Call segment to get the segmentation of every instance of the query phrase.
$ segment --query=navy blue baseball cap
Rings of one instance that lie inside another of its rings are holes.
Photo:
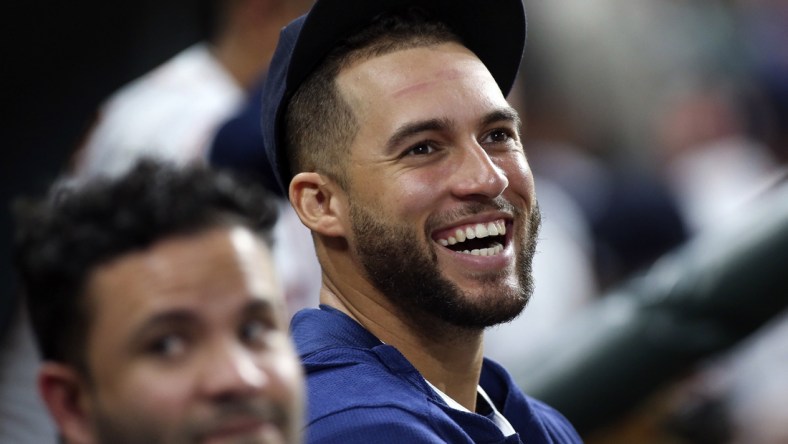
[[[426,10],[433,19],[445,23],[484,64],[493,76],[504,95],[508,94],[514,82],[524,51],[526,35],[526,19],[522,0],[317,0],[309,12],[295,20],[282,29],[277,47],[273,56],[262,93],[262,127],[264,146],[277,181],[287,197],[291,177],[285,147],[284,113],[291,97],[334,47],[384,13],[401,10],[413,6]]]

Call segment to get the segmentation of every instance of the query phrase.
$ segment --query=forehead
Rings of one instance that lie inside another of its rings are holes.
[[[377,107],[400,106],[404,104],[462,97],[465,100],[471,99],[490,106],[504,106],[506,102],[497,84],[485,66],[474,53],[458,43],[449,42],[439,44],[399,50],[357,61],[341,70],[337,77],[337,86],[358,116],[364,116]]]
[[[144,250],[127,254],[98,268],[90,277],[87,288],[88,301],[92,305],[94,318],[104,316],[112,318],[124,312],[127,320],[137,320],[171,308],[184,308],[206,313],[218,310],[217,314],[231,306],[233,302],[241,303],[255,298],[268,299],[276,305],[280,305],[281,293],[273,268],[273,263],[269,249],[247,229],[239,227],[223,227],[163,240]]]

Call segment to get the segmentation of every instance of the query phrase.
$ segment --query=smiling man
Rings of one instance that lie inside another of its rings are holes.
[[[290,327],[307,374],[308,394],[307,440],[314,443],[365,443],[580,442],[577,433],[560,413],[520,392],[504,368],[483,357],[483,329],[515,318],[526,305],[532,291],[531,266],[540,220],[533,179],[520,139],[520,120],[505,98],[516,76],[524,47],[525,18],[521,0],[318,0],[310,12],[283,29],[264,90],[263,123],[267,153],[302,222],[311,229],[323,274],[320,308],[297,313]]]
[[[73,189],[54,187],[48,201],[20,210],[17,256],[34,330],[44,359],[38,378],[39,390],[65,442],[74,444],[239,443],[299,443],[302,424],[303,373],[287,333],[284,300],[271,257],[270,230],[276,219],[276,205],[265,191],[242,186],[228,177],[198,167],[182,170],[145,162],[117,180],[98,179]]]

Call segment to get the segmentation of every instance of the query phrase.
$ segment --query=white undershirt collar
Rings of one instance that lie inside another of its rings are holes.
[[[493,413],[493,417],[492,420],[505,436],[510,436],[515,434],[516,432],[512,426],[504,416],[499,412],[494,404],[481,386],[477,385],[477,393],[486,401]],[[470,413],[472,412],[440,390],[430,382],[425,379],[425,381],[444,401],[449,406],[454,409]]]

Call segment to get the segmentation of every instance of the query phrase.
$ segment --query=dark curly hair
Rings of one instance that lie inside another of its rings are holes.
[[[145,248],[171,235],[188,234],[224,225],[243,225],[255,231],[270,246],[272,229],[277,217],[277,205],[272,195],[255,184],[242,182],[228,173],[197,166],[183,168],[144,159],[126,174],[118,178],[98,178],[75,185],[54,185],[47,198],[39,202],[19,201],[14,208],[17,221],[17,230],[14,247],[15,263],[23,285],[34,332],[44,359],[65,362],[86,373],[84,346],[90,318],[89,308],[83,296],[87,280],[95,268],[124,254]]]

